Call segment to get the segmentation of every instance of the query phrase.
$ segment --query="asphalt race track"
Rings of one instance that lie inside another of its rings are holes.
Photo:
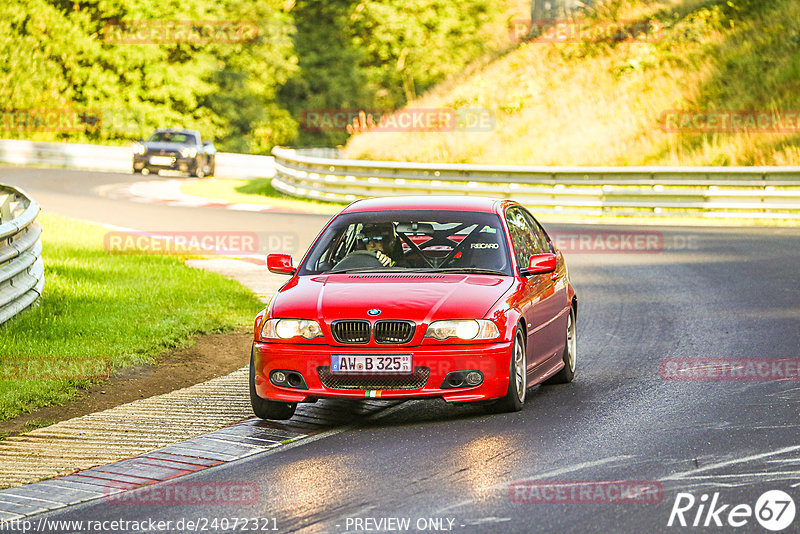
[[[578,292],[578,371],[573,384],[531,388],[523,412],[488,416],[481,407],[446,404],[442,401],[413,401],[385,410],[373,419],[289,446],[183,477],[180,482],[224,481],[256,485],[257,502],[241,506],[117,505],[99,500],[47,514],[46,519],[172,521],[171,531],[144,525],[142,532],[203,530],[175,527],[178,519],[205,521],[209,531],[223,531],[221,520],[237,518],[269,518],[258,525],[279,532],[384,532],[388,531],[521,532],[730,532],[729,513],[739,503],[753,507],[766,490],[783,490],[800,505],[800,386],[795,365],[793,380],[779,380],[778,375],[722,380],[669,380],[661,376],[665,359],[708,358],[742,361],[787,358],[797,362],[800,334],[800,229],[649,227],[544,224],[553,235],[597,237],[597,232],[658,235],[658,250],[567,252],[570,276]],[[0,182],[23,186],[47,211],[142,230],[252,230],[296,231],[303,250],[328,217],[167,207],[100,198],[94,191],[99,185],[133,181],[132,175],[0,167]],[[627,481],[658,489],[651,502],[605,502],[596,493],[581,502],[568,502],[571,495],[547,493],[553,487],[525,485],[525,481],[591,482]],[[684,513],[688,527],[667,526],[680,492],[691,494],[697,502]],[[739,532],[764,532],[756,517],[745,517]],[[706,513],[713,498],[727,509],[710,519]],[[799,519],[785,532],[796,531]]]
[[[279,216],[267,217],[260,213],[238,212],[220,209],[199,209],[140,203],[103,198],[96,191],[103,185],[127,183],[144,180],[158,180],[158,176],[151,174],[146,177],[117,173],[107,173],[73,170],[8,167],[0,166],[0,182],[19,186],[32,195],[42,206],[44,211],[110,225],[150,232],[169,231],[225,231],[288,233],[296,236],[298,244],[310,243],[330,216],[293,214],[285,213]]]

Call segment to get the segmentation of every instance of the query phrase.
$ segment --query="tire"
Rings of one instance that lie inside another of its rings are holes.
[[[559,384],[563,384],[571,382],[575,375],[577,351],[576,334],[576,324],[575,309],[571,307],[570,310],[566,337],[567,337],[564,351],[562,358],[565,364],[564,368],[555,375],[544,382],[545,385]]]
[[[296,403],[276,402],[261,398],[256,392],[255,383],[255,374],[253,349],[251,349],[249,379],[250,399],[252,408],[254,413],[258,418],[263,419],[284,420],[289,419],[294,415],[296,408]]]
[[[194,172],[189,174],[198,178],[202,178],[206,175],[205,174],[203,170],[203,167],[198,164]]]
[[[527,379],[525,338],[522,328],[516,327],[514,338],[514,342],[510,359],[509,370],[509,382],[507,391],[505,396],[489,406],[489,410],[494,413],[515,412],[522,410],[524,406],[527,389]]]

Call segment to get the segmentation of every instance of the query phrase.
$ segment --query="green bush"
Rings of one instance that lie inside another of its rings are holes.
[[[189,127],[198,129],[224,151],[267,153],[275,144],[327,144],[344,142],[348,134],[318,135],[300,129],[303,110],[311,108],[395,108],[406,103],[408,99],[458,71],[489,48],[486,22],[497,21],[503,6],[520,1],[465,0],[456,4],[446,0],[328,0],[185,0],[177,3],[158,0],[7,0],[0,4],[0,112],[0,137],[114,144],[124,144],[146,136],[156,127]],[[212,39],[200,43],[156,33],[155,43],[119,42],[123,26],[139,24],[151,29],[172,21],[217,22],[241,22],[253,29],[254,39]],[[72,110],[71,127],[45,131],[21,128],[12,122],[15,110]]]

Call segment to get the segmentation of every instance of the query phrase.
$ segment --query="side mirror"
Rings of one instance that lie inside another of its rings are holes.
[[[532,275],[549,273],[554,272],[557,266],[557,255],[552,253],[535,254],[531,256],[529,264],[527,268],[522,270],[524,274]]]
[[[295,270],[293,266],[293,261],[291,255],[281,254],[269,254],[267,257],[267,267],[270,272],[276,274],[293,274]]]

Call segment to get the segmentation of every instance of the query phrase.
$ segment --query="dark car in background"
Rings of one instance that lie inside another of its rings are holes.
[[[188,173],[192,176],[201,177],[214,175],[216,149],[210,140],[202,141],[199,131],[186,129],[158,129],[145,141],[140,141],[134,146],[133,163],[133,172],[145,174],[162,170],[173,170]]]

